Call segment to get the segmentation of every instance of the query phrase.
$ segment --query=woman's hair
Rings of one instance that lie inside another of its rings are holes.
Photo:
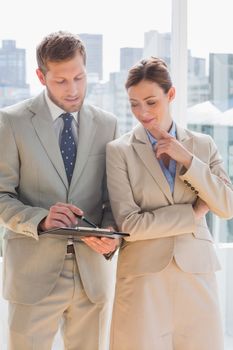
[[[132,86],[136,85],[143,80],[146,80],[157,83],[161,87],[166,94],[172,86],[172,83],[169,71],[166,63],[161,58],[151,57],[147,59],[143,59],[133,66],[129,71],[127,79],[125,85],[126,89],[128,89]]]
[[[49,34],[48,36],[44,37],[40,44],[37,46],[36,53],[38,67],[45,75],[47,71],[47,62],[57,62],[72,59],[76,54],[78,50],[83,58],[84,64],[86,64],[86,52],[85,47],[83,43],[80,39],[78,35],[74,34],[64,31],[60,31]]]

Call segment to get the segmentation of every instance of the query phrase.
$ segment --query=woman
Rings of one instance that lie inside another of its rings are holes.
[[[215,271],[220,267],[214,249],[211,235],[206,224],[205,214],[210,210],[221,218],[231,218],[233,214],[233,187],[224,169],[222,160],[211,137],[181,128],[172,119],[169,107],[176,95],[165,61],[153,57],[136,64],[129,72],[126,85],[132,112],[140,123],[130,132],[107,145],[107,165],[108,185],[112,208],[119,229],[130,233],[130,237],[124,240],[119,255],[116,291],[112,322],[111,341],[111,350],[223,350],[223,340],[216,286]]]

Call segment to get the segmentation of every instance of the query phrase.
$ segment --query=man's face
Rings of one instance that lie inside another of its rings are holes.
[[[36,72],[39,79],[42,84],[47,87],[48,94],[51,100],[58,106],[67,112],[74,112],[79,111],[83,103],[85,97],[86,91],[86,69],[81,54],[77,51],[75,57],[71,59],[59,62],[55,62],[51,61],[47,62],[47,71],[45,75],[39,68]]]

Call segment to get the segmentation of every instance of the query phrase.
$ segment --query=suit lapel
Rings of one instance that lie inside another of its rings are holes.
[[[76,186],[79,179],[87,161],[92,145],[94,141],[97,125],[95,121],[95,117],[92,112],[87,105],[83,105],[80,111],[79,116],[78,139],[78,143],[77,156],[74,170],[73,175],[70,186],[70,192]]]
[[[133,141],[132,144],[135,150],[147,169],[162,191],[166,196],[170,203],[174,203],[171,191],[168,183],[162,171],[159,163],[155,156],[148,138],[146,132],[143,127],[143,126],[139,124],[136,127],[133,135],[135,136],[136,140]]]
[[[50,160],[54,166],[59,176],[63,182],[68,190],[68,182],[66,174],[62,157],[60,151],[59,145],[53,127],[53,122],[48,108],[46,102],[44,98],[44,94],[42,93],[35,99],[29,108],[34,114],[32,118],[32,123],[34,127],[39,139],[45,150]],[[46,169],[43,170],[46,171]]]
[[[179,177],[179,176],[182,166],[180,163],[177,163],[174,190],[173,196],[174,200],[175,203],[179,203],[181,200],[183,196],[186,189],[186,187],[183,182]],[[193,153],[193,138],[188,135],[185,129],[182,128],[176,125],[177,131],[177,140],[188,150],[192,153]]]

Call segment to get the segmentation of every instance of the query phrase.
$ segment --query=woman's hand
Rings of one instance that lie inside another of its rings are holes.
[[[202,199],[198,198],[197,199],[194,205],[193,206],[194,214],[196,219],[198,220],[205,216],[209,211],[209,209],[207,205]]]
[[[187,169],[190,167],[192,161],[193,155],[188,150],[184,148],[180,142],[174,137],[172,136],[166,131],[157,126],[154,125],[153,128],[156,129],[156,134],[160,136],[159,137],[158,141],[155,147],[155,154],[157,158],[163,158],[163,155],[167,155],[181,164]]]

